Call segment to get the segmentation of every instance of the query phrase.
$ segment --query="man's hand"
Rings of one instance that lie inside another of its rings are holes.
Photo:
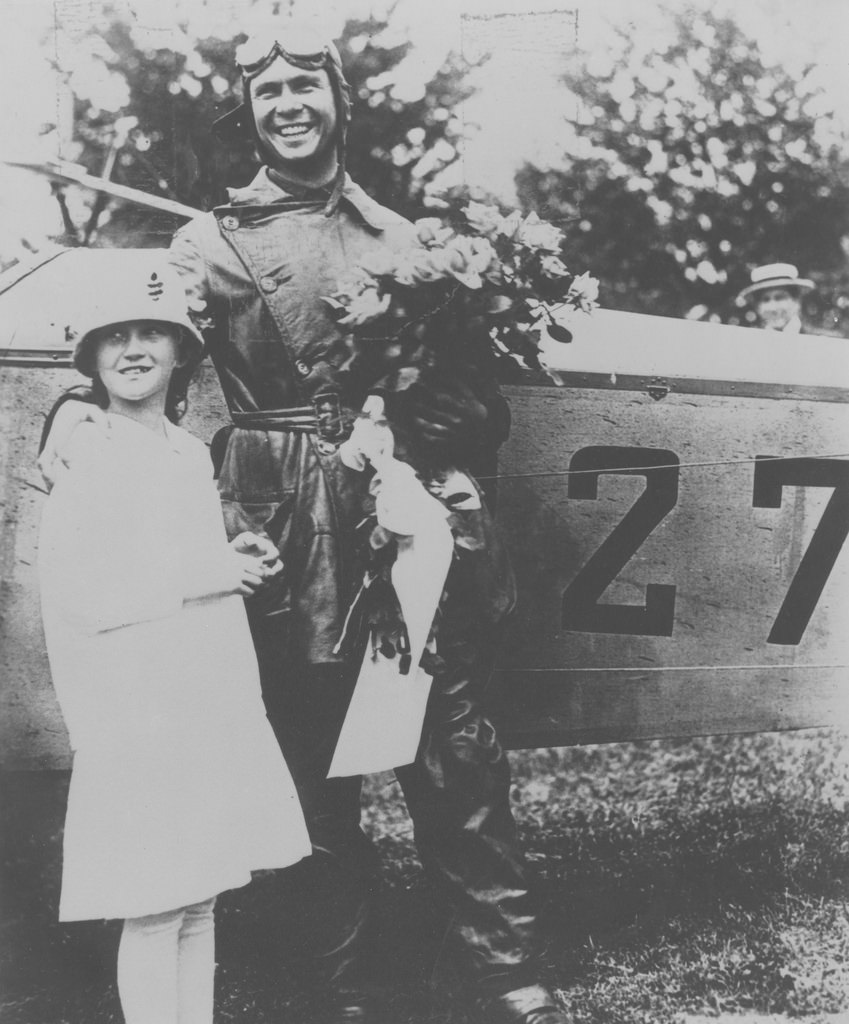
[[[50,430],[37,461],[38,468],[48,488],[52,487],[61,472],[69,467],[68,452],[72,435],[80,423],[91,422],[108,437],[109,433],[109,423],[107,415],[100,407],[89,402],[78,400],[64,401],[56,410]]]
[[[467,441],[478,437],[487,419],[488,413],[486,407],[462,380],[442,378],[433,386],[429,385],[414,388],[413,421],[420,437],[430,443],[436,445],[453,443],[459,440]]]

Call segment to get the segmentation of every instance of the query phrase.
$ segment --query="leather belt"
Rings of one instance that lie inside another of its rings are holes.
[[[316,396],[311,405],[246,412],[231,412],[231,418],[234,426],[240,429],[275,432],[312,433],[318,435],[322,440],[336,442],[343,440],[350,434],[351,424],[343,417],[338,394],[332,393]]]

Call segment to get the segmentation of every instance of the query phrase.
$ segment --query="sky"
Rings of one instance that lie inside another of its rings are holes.
[[[462,107],[461,115],[474,131],[456,175],[466,181],[481,184],[510,202],[514,171],[526,160],[542,165],[558,162],[561,144],[554,129],[563,115],[574,113],[574,101],[556,81],[565,51],[584,50],[603,68],[609,49],[612,25],[625,28],[638,47],[651,47],[663,29],[658,0],[535,0],[395,0],[394,31],[415,44],[397,86],[412,98],[452,49],[472,58],[490,50],[493,56],[476,74],[477,94]],[[102,0],[0,0],[0,96],[0,159],[21,156],[44,158],[56,155],[56,136],[38,136],[43,123],[66,120],[70,111],[57,102],[57,87],[38,42],[55,18],[67,26],[59,47],[74,48],[75,25],[83,29],[101,16]],[[666,0],[675,9],[706,6],[718,14],[731,11],[746,31],[758,38],[766,60],[784,64],[791,71],[813,64],[813,80],[825,88],[830,104],[841,112],[849,131],[849,0]],[[114,5],[128,9],[153,46],[182,47],[187,42],[177,27],[182,19],[215,35],[226,35],[234,26],[247,27],[272,7],[243,0],[113,0]],[[0,170],[0,255],[15,236],[37,237],[56,228],[57,209],[46,184],[25,173]],[[285,0],[300,15],[316,16],[330,33],[336,35],[347,17],[383,12],[390,0]],[[120,90],[101,73],[101,65],[94,61],[80,71],[86,90],[102,98],[104,107],[120,103]]]

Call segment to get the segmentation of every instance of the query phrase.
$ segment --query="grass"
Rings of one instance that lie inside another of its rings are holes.
[[[577,1024],[673,1024],[687,1014],[776,1013],[805,1017],[808,1024],[849,1011],[849,760],[846,736],[834,730],[648,742],[513,753],[515,811],[538,882],[544,938],[543,973]],[[4,1024],[104,1024],[121,1020],[112,982],[116,924],[56,925],[62,786],[42,779],[3,824],[15,838],[7,847],[4,866],[10,893],[0,942],[4,975],[0,1012]],[[372,776],[364,793],[364,822],[376,840],[387,882],[381,898],[380,980],[390,1009],[386,1024],[468,1024],[473,1018],[434,892],[419,871],[410,825],[392,775]],[[288,907],[285,877],[265,876],[219,902],[219,1022],[318,1024]]]

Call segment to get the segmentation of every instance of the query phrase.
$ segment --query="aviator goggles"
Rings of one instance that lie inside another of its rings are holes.
[[[322,44],[314,37],[311,38],[305,34],[291,39],[286,47],[276,38],[269,44],[267,36],[253,36],[238,47],[235,56],[236,62],[245,78],[250,79],[265,70],[276,58],[281,57],[293,66],[308,70],[320,70],[339,63],[339,55],[330,45]]]

